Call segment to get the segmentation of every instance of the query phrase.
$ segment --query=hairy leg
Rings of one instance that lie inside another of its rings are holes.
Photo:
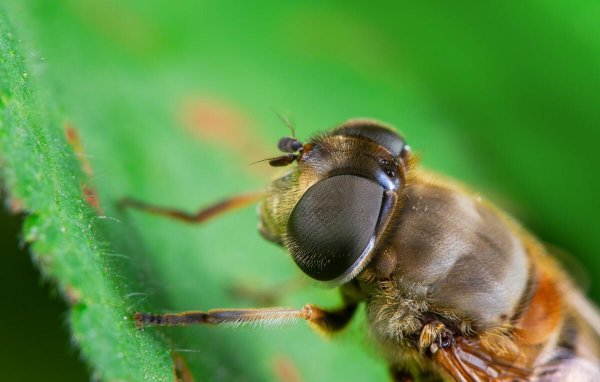
[[[122,199],[119,203],[120,208],[134,208],[149,213],[168,217],[189,223],[201,223],[230,211],[242,208],[257,202],[265,196],[263,192],[253,193],[235,196],[221,201],[212,205],[208,206],[193,213],[171,208],[152,205],[135,199],[129,198]]]
[[[309,304],[300,309],[282,308],[240,309],[216,309],[205,311],[192,311],[177,313],[158,314],[150,313],[136,313],[134,317],[138,327],[157,326],[180,326],[204,324],[217,325],[228,325],[235,326],[242,325],[275,326],[298,320],[306,320],[312,326],[321,331],[328,333],[336,332],[346,326],[356,309],[357,304],[347,304],[336,310],[326,310],[314,305]]]

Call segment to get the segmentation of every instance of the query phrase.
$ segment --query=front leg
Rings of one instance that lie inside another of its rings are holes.
[[[429,351],[432,355],[436,354],[439,349],[445,349],[453,345],[454,341],[453,333],[442,323],[438,321],[433,321],[423,326],[419,340],[419,348],[423,351]]]
[[[326,333],[332,333],[338,331],[347,325],[356,310],[357,303],[349,303],[336,310],[326,310],[314,305],[309,304],[300,309],[282,308],[240,309],[217,309],[204,311],[191,311],[179,313],[156,314],[152,313],[136,313],[134,317],[137,327],[158,326],[183,326],[201,324],[238,326],[240,325],[275,326],[304,318],[314,328]]]
[[[517,362],[518,354],[497,354],[482,345],[481,337],[468,338],[456,335],[442,323],[437,320],[424,325],[418,342],[422,352],[429,355],[435,364],[442,369],[455,380],[467,382],[474,381],[507,381],[516,382],[529,380],[532,371],[523,367]]]
[[[435,364],[443,369],[457,381],[479,381],[479,378],[473,378],[464,367],[462,361],[458,358],[452,356],[454,353],[452,349],[455,345],[454,335],[444,324],[438,321],[433,321],[423,326],[419,340],[419,347],[422,353],[430,355]]]
[[[257,192],[247,194],[239,195],[225,199],[217,203],[215,203],[192,213],[173,208],[157,206],[152,204],[146,203],[136,199],[129,198],[125,198],[119,201],[119,208],[131,208],[146,212],[151,214],[160,215],[188,223],[195,224],[203,223],[211,219],[231,211],[242,208],[260,201],[264,196],[264,192]]]

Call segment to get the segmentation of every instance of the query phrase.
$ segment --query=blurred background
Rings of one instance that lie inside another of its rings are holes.
[[[461,180],[510,212],[539,237],[552,245],[588,276],[587,291],[594,300],[600,301],[599,176],[598,144],[600,121],[600,5],[597,1],[462,3],[408,1],[373,4],[343,1],[318,2],[226,1],[68,0],[62,1],[4,0],[2,7],[15,25],[34,72],[65,116],[65,126],[78,130],[91,186],[97,191],[101,212],[110,217],[104,227],[109,247],[134,258],[130,289],[141,294],[135,308],[174,310],[254,305],[227,292],[237,284],[272,288],[299,275],[283,251],[264,242],[256,232],[256,215],[251,208],[198,228],[158,218],[116,211],[114,202],[125,195],[191,210],[229,195],[264,188],[274,173],[266,164],[247,165],[275,154],[277,139],[289,133],[271,109],[290,117],[300,140],[352,117],[373,117],[397,126],[428,168]],[[324,341],[301,324],[283,329],[232,331],[220,328],[192,328],[158,331],[161,339],[184,355],[197,380],[352,380],[386,376],[385,365],[365,343],[361,318],[337,341]],[[42,287],[25,253],[8,249],[17,247],[17,218],[2,216],[1,322],[13,335],[0,350],[0,380],[86,380],[85,368],[70,345],[62,316],[66,306],[51,297],[53,288]],[[300,306],[305,303],[336,304],[335,292],[309,287],[285,297],[277,305]],[[28,369],[30,359],[48,359],[48,365]]]

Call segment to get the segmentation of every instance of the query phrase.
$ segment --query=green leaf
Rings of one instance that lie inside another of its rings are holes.
[[[57,281],[60,290],[72,305],[69,317],[74,339],[100,378],[107,380],[147,380],[164,381],[172,379],[169,355],[160,342],[135,328],[131,321],[121,272],[113,270],[119,266],[112,260],[110,251],[104,243],[106,237],[98,232],[98,218],[84,199],[81,188],[85,181],[73,152],[66,142],[63,130],[64,118],[58,113],[52,99],[44,96],[23,57],[22,48],[3,10],[0,14],[0,94],[1,102],[0,148],[3,163],[2,174],[14,208],[27,214],[23,235],[30,244],[34,259],[45,275]]]

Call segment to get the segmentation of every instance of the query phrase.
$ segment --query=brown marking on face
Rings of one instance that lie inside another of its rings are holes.
[[[312,143],[308,143],[303,146],[302,152],[300,152],[299,156],[299,160],[301,160],[303,156],[307,154],[314,148],[314,144]]]
[[[275,374],[278,379],[283,382],[301,382],[302,380],[300,376],[299,370],[292,360],[286,357],[282,356],[277,356],[273,361],[273,366]]]
[[[173,362],[174,382],[194,382],[195,380],[190,370],[184,357],[180,354],[172,350],[171,355]]]
[[[252,134],[255,124],[247,114],[237,106],[222,100],[210,98],[197,98],[185,102],[180,113],[182,122],[187,131],[203,142],[210,142],[238,155],[244,166],[255,161],[276,156],[277,150],[274,144],[272,148]],[[270,173],[268,166],[258,164],[247,168],[253,172]]]

